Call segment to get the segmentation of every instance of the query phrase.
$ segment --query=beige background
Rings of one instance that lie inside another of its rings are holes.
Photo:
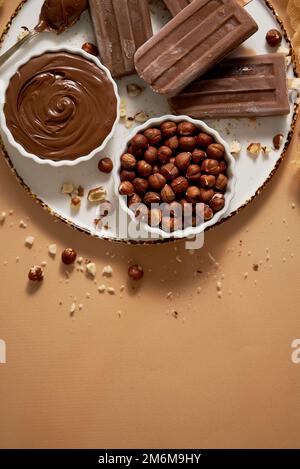
[[[0,337],[7,343],[7,364],[0,364],[0,448],[107,447],[171,447],[299,447],[300,387],[300,366],[291,362],[291,341],[300,337],[299,240],[300,181],[292,161],[296,157],[297,141],[274,178],[260,196],[237,216],[206,235],[205,247],[193,256],[186,252],[182,244],[152,247],[131,247],[103,242],[76,232],[54,220],[30,199],[16,181],[4,161],[0,160],[0,210],[14,211],[0,228],[1,249],[0,260]],[[97,285],[76,270],[72,272],[68,284],[58,256],[53,260],[47,256],[48,243],[57,243],[59,252],[65,247],[74,247],[81,256],[96,261],[98,268]],[[144,265],[145,279],[135,291],[127,281],[127,266],[132,259]],[[46,280],[37,289],[27,284],[28,267],[46,260]],[[114,270],[113,277],[105,282],[117,290],[116,296],[102,295],[97,292],[103,266],[111,263]],[[1,27],[5,24],[17,1],[6,1],[1,13]],[[68,311],[75,295],[84,308],[71,318]],[[32,234],[36,239],[32,250],[24,247],[24,238]],[[222,281],[222,298],[218,298],[217,281]],[[18,228],[21,219],[27,223],[27,229]],[[252,270],[253,263],[261,263],[258,272]],[[120,296],[119,287],[126,284],[126,291]],[[286,1],[276,1],[284,11]],[[166,299],[169,291],[174,293],[173,299]],[[211,254],[219,265],[212,264]]]

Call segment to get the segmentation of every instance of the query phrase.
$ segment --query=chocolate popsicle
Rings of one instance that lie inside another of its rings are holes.
[[[138,49],[135,55],[135,64],[138,74],[158,93],[170,96],[176,95],[190,83],[206,72],[249,37],[257,31],[258,26],[249,14],[234,0],[193,0],[193,2],[185,8],[166,25],[154,36]]]
[[[194,0],[163,0],[166,6],[172,15],[172,16],[176,16],[176,15],[193,1]]]
[[[231,58],[219,64],[206,75],[189,85],[183,92],[169,100],[172,111],[177,114],[184,114],[196,118],[211,118],[234,117],[285,115],[290,112],[287,84],[285,57],[280,54],[270,54],[260,56]]]
[[[89,0],[90,11],[101,59],[103,63],[111,72],[113,76],[117,78],[135,73],[134,59],[134,55],[137,49],[152,36],[153,33],[149,8],[147,0]]]

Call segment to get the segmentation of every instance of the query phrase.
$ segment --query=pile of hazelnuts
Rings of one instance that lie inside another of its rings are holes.
[[[215,213],[223,209],[225,202],[225,194],[228,182],[224,145],[215,142],[214,138],[189,121],[177,123],[172,121],[165,121],[158,126],[149,128],[133,137],[128,146],[126,153],[121,156],[121,163],[119,193],[127,196],[127,204],[134,212],[137,219],[145,222],[152,226],[159,227],[165,231],[170,232],[190,226],[197,226],[200,222],[212,219]]]

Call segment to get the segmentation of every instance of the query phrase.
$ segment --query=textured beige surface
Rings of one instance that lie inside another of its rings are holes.
[[[36,206],[17,183],[2,158],[0,162],[0,211],[15,210],[0,229],[0,337],[7,343],[7,365],[0,364],[0,447],[101,447],[299,447],[300,389],[300,366],[291,362],[291,341],[300,337],[299,240],[300,182],[291,161],[296,157],[297,141],[276,175],[256,201],[230,221],[207,234],[204,248],[193,256],[185,252],[183,244],[154,247],[135,247],[119,246],[91,239],[58,223]],[[103,283],[101,272],[104,265],[110,264],[114,270],[112,278],[103,282],[116,288],[117,295],[99,294],[93,282],[75,270],[66,285],[58,254],[54,261],[48,257],[46,246],[57,242],[59,254],[63,247],[73,246],[84,257],[96,261],[98,268],[97,284]],[[27,284],[27,272],[30,265],[46,260],[46,279],[38,290]],[[146,278],[134,292],[127,282],[127,266],[130,259],[142,263]],[[5,23],[17,1],[8,0],[2,10],[1,25]],[[85,306],[71,318],[68,312],[74,296]],[[24,247],[24,238],[30,234],[36,238],[31,250]],[[218,298],[217,281],[222,282],[222,298]],[[21,218],[28,224],[27,229],[18,228]],[[252,265],[261,262],[258,272],[253,272]],[[121,299],[119,289],[123,283],[126,289]],[[211,260],[211,254],[219,264],[218,270]],[[174,293],[173,299],[166,299],[169,291]],[[286,1],[278,2],[284,11]],[[177,319],[171,313],[172,309],[178,312]]]

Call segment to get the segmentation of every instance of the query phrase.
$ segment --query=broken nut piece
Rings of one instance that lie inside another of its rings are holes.
[[[87,264],[86,267],[87,272],[90,276],[95,277],[97,272],[97,268],[95,263],[91,262]]]
[[[254,156],[259,156],[259,155],[261,152],[261,147],[262,147],[260,143],[250,143],[248,147],[247,148],[248,153],[249,153]]]
[[[134,97],[135,97],[141,94],[145,89],[145,88],[137,84],[133,83],[127,85],[127,92],[129,96]]]
[[[106,200],[106,196],[107,194],[105,189],[103,186],[99,186],[101,187],[95,188],[90,190],[88,194],[88,198],[89,202],[93,203],[98,202],[102,202]]]
[[[241,145],[239,141],[235,140],[233,140],[230,144],[230,152],[235,155],[236,155],[240,154],[241,150]]]
[[[64,183],[61,189],[61,193],[65,194],[69,194],[68,195],[73,193],[74,189],[74,187],[72,183]]]

